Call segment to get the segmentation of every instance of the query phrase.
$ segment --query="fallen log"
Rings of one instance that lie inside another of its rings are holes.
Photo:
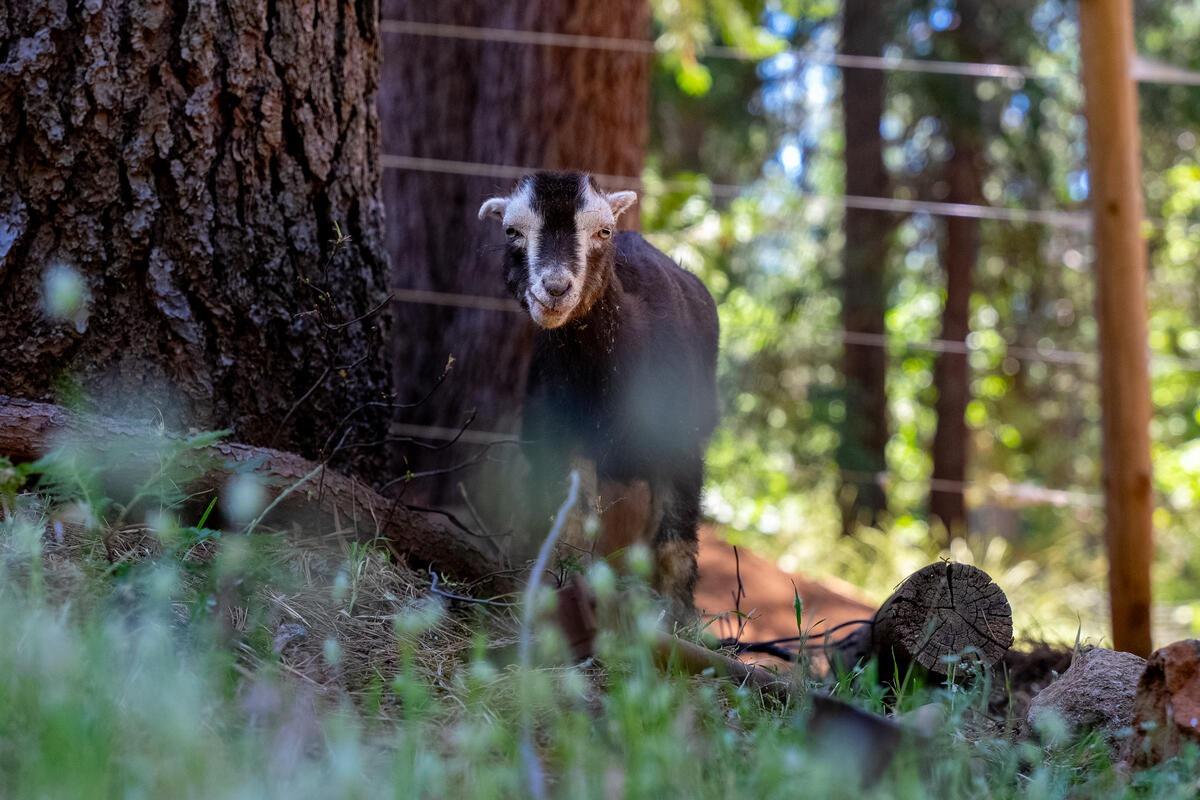
[[[893,720],[865,711],[820,691],[810,690],[791,676],[751,664],[659,630],[651,646],[654,661],[660,669],[694,675],[709,675],[729,680],[793,708],[809,706],[805,719],[808,732],[818,746],[853,766],[864,784],[871,785],[881,777],[900,747],[905,730]],[[579,662],[593,656],[597,627],[594,593],[577,573],[557,591],[556,622],[571,648],[573,657]]]
[[[820,691],[797,691],[795,684],[785,676],[756,665],[747,664],[739,660],[663,632],[658,635],[654,645],[655,660],[663,670],[678,669],[693,675],[709,674],[726,678],[787,704],[808,702],[810,706],[806,721],[808,733],[820,748],[851,765],[865,785],[874,784],[884,773],[899,749],[906,731],[893,720],[865,711]]]
[[[415,567],[428,566],[461,580],[492,578],[505,571],[503,562],[486,540],[474,537],[453,524],[451,519],[433,512],[416,511],[383,496],[361,482],[292,453],[218,440],[183,454],[180,465],[188,480],[182,489],[207,501],[228,485],[236,475],[253,473],[265,489],[268,514],[261,524],[279,528],[295,525],[314,534],[341,533],[364,541],[379,538]],[[184,436],[157,432],[151,423],[74,413],[56,405],[33,402],[0,395],[0,455],[18,463],[35,461],[65,443],[103,458],[111,454],[113,474],[126,470],[136,473],[155,463],[163,441],[182,443]],[[501,580],[492,589],[502,588],[506,582]],[[129,479],[118,483],[135,486]]]
[[[891,677],[893,664],[902,673],[912,666],[944,677],[960,662],[972,661],[987,667],[993,666],[1003,658],[1013,642],[1012,612],[1005,594],[985,572],[971,565],[937,561],[910,575],[881,606],[870,623],[863,624],[843,639],[828,645],[827,654],[831,663],[844,668],[873,657],[878,658],[883,677]]]

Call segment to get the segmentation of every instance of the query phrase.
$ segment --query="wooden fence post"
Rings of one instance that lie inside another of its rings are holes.
[[[1147,345],[1146,248],[1141,233],[1143,211],[1136,83],[1131,72],[1134,50],[1132,0],[1079,0],[1083,70],[1088,126],[1090,200],[1093,209],[1097,311],[1100,343],[1107,545],[1109,564],[1112,629],[1115,648],[1147,657],[1151,649],[1150,611],[1151,607],[1152,507],[1149,423],[1151,416]]]

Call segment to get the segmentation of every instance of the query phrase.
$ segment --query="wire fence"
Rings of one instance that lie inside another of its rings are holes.
[[[908,214],[924,213],[932,216],[957,217],[1022,224],[1037,224],[1058,228],[1087,232],[1091,225],[1090,215],[1082,211],[1024,209],[984,205],[898,198],[812,192],[792,186],[789,191],[802,197],[849,208]],[[422,172],[514,180],[547,167],[541,166],[512,166],[434,158],[386,154],[381,157],[382,168]],[[752,184],[732,184],[710,183],[705,188],[717,197],[732,198],[763,188]],[[594,174],[595,178],[605,185],[639,187],[645,183],[641,177]],[[669,191],[695,189],[694,183],[666,179],[656,184]]]
[[[979,79],[1058,81],[1079,82],[1076,72],[1063,68],[1038,68],[1020,65],[912,58],[896,55],[877,56],[788,49],[765,57],[790,56],[802,63],[846,69],[861,69],[903,73],[948,75]],[[598,36],[477,26],[470,26],[385,19],[380,22],[383,33],[485,42],[607,51],[646,56],[660,56],[669,49],[652,40]],[[1200,73],[1138,56],[1134,62],[1132,78],[1141,83],[1200,86]],[[765,56],[726,46],[705,46],[698,57],[762,62]]]
[[[845,330],[831,330],[824,334],[831,346],[837,344],[876,348],[893,351],[960,354],[966,356],[974,354],[994,355],[1027,363],[1040,363],[1054,365],[1070,365],[1099,368],[1099,356],[1094,352],[1059,348],[1051,345],[1027,346],[1007,343],[998,351],[972,344],[970,340],[931,339],[919,342],[899,342],[887,334]],[[525,312],[516,300],[482,295],[400,288],[392,288],[391,299],[397,302],[519,314]],[[1176,370],[1200,373],[1200,360],[1165,354],[1149,353],[1151,365]]]
[[[1091,214],[1083,210],[1037,209],[815,192],[789,185],[788,191],[813,201],[846,208],[1036,225],[1091,234]],[[1018,85],[1025,80],[1079,82],[1074,71],[1004,64],[829,53],[792,49],[784,51],[799,63],[840,68],[1002,80]],[[649,40],[384,19],[381,24],[382,33],[494,43],[596,50],[652,57],[664,54],[658,43]],[[922,483],[937,492],[976,493],[1026,504],[1095,509],[1103,504],[1103,495],[1078,489],[1056,489],[1029,483],[1015,483],[999,475],[979,481],[960,481],[931,478],[898,481],[891,473],[839,472],[843,480],[862,483]],[[515,180],[546,167],[497,164],[387,153],[381,157],[383,169],[508,180]],[[932,339],[922,342],[897,342],[886,334],[841,330],[827,332],[828,343],[897,351],[969,355],[990,352],[965,340]],[[395,287],[391,291],[392,301],[487,312],[524,313],[515,300],[473,294]],[[1050,345],[1032,347],[1006,343],[1000,357],[1026,362],[1098,368],[1099,357],[1095,352],[1063,349]],[[481,445],[513,440],[514,432],[468,430],[393,422],[393,434]],[[1140,58],[1135,61],[1133,79],[1148,83],[1200,86],[1200,73]],[[732,198],[767,189],[760,184],[709,183],[704,188],[715,197]],[[1178,370],[1200,372],[1200,360],[1164,354],[1151,354],[1152,365]],[[760,62],[763,58],[732,47],[709,46],[698,55],[702,57]],[[597,180],[613,186],[644,187],[644,181],[638,176],[596,174]],[[696,183],[666,179],[654,183],[666,191],[694,191]],[[830,466],[806,465],[802,471],[832,473]],[[1147,220],[1150,225],[1161,226],[1162,220]]]

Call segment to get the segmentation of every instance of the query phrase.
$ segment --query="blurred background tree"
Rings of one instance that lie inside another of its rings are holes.
[[[886,471],[886,449],[888,434],[886,352],[879,344],[885,333],[888,290],[886,268],[896,221],[891,212],[847,205],[844,213],[841,287],[842,323],[844,330],[842,369],[845,408],[840,427],[838,462],[841,469],[843,533],[851,535],[859,524],[878,525],[888,506],[881,479]],[[879,69],[843,68],[842,108],[844,187],[846,194],[858,197],[887,197],[892,194],[891,180],[884,163],[882,119],[885,108],[886,74]],[[891,7],[863,0],[845,0],[842,9],[839,53],[849,56],[877,57],[891,37]]]

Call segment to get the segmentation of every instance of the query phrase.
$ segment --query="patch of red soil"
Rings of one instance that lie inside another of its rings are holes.
[[[876,610],[853,586],[837,579],[815,579],[785,572],[773,562],[742,547],[734,548],[719,538],[713,526],[705,525],[700,530],[699,579],[695,599],[696,607],[708,618],[717,618],[708,629],[721,638],[735,637],[742,626],[740,640],[757,641],[796,636],[797,630],[793,601],[794,588],[798,592],[803,602],[803,624],[808,634],[820,635],[826,629],[850,621],[870,618]],[[738,608],[749,617],[748,623],[731,612]],[[739,565],[743,595],[737,603]]]

